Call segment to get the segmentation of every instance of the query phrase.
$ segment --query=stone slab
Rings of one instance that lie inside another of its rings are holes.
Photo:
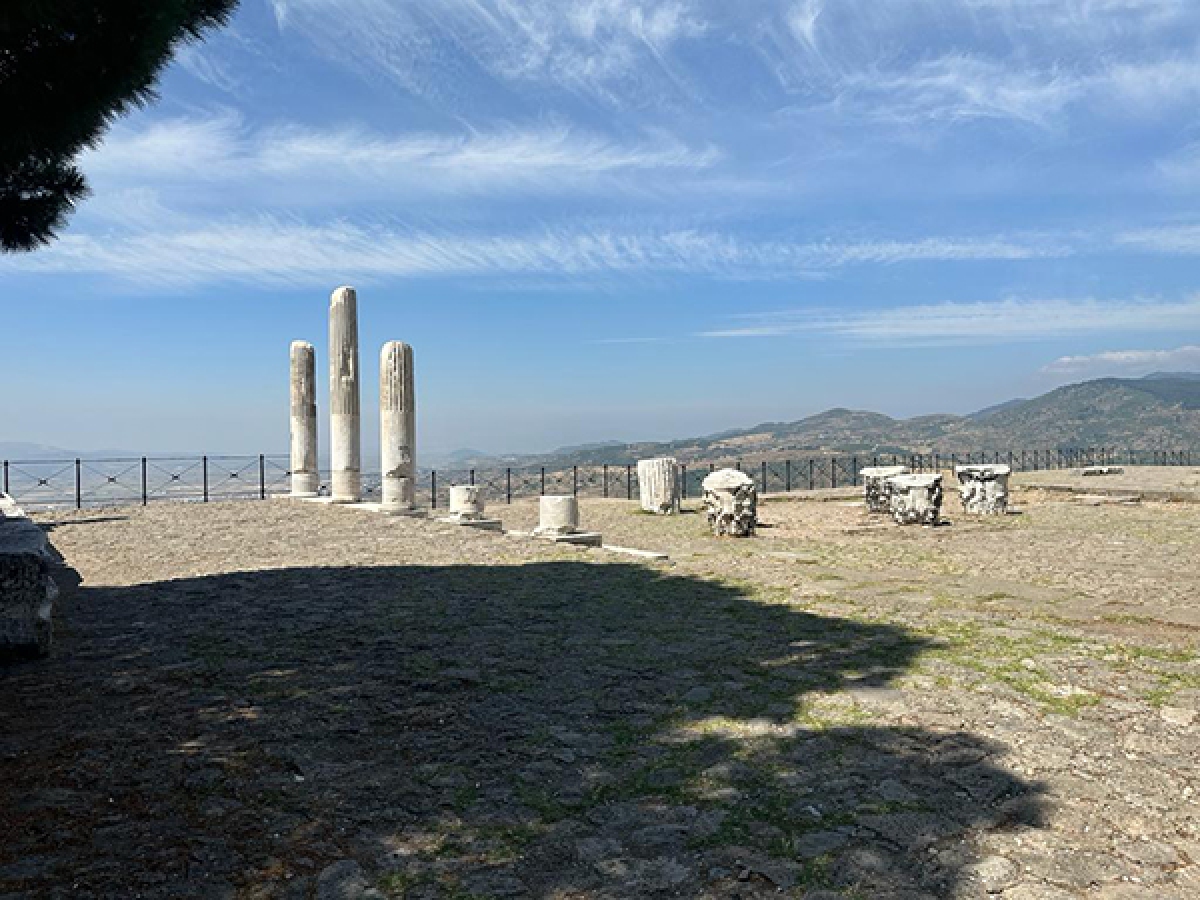
[[[531,535],[536,539],[561,544],[580,546],[599,547],[603,545],[603,539],[600,533],[579,532],[567,534],[537,534]]]
[[[602,545],[602,549],[606,551],[618,554],[632,556],[638,558],[657,560],[668,560],[669,556],[667,553],[622,547],[613,545]]]
[[[461,519],[453,516],[437,518],[437,522],[481,530],[496,531],[503,531],[503,524],[501,520],[495,519]]]

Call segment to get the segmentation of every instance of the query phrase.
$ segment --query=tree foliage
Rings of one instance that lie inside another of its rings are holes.
[[[205,30],[227,22],[238,0],[0,0],[0,251],[31,250],[52,240],[89,188],[75,161],[81,151],[96,144],[114,119],[153,99],[155,80],[180,44],[199,39]]]

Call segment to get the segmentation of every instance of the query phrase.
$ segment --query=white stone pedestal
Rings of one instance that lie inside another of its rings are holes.
[[[445,523],[485,530],[500,531],[503,527],[499,519],[488,519],[485,514],[485,505],[481,488],[475,485],[457,485],[449,488],[449,515],[438,520]]]
[[[868,511],[874,513],[887,513],[891,512],[890,493],[887,480],[898,475],[910,474],[910,468],[903,466],[880,466],[862,468],[859,473],[863,483],[865,504]]]
[[[1008,508],[1010,467],[1006,465],[984,465],[961,465],[955,468],[955,474],[960,484],[959,493],[964,513],[979,515],[1004,515]]]
[[[532,533],[533,537],[560,543],[590,546],[602,546],[602,534],[581,531],[578,501],[576,497],[568,495],[550,495],[539,498],[539,524]]]

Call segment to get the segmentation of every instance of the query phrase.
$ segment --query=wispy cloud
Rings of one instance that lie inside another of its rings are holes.
[[[1024,243],[1014,239],[966,240],[930,239],[912,242],[818,243],[752,242],[721,232],[695,230],[627,231],[562,227],[505,235],[417,231],[386,226],[366,227],[342,222],[317,225],[262,216],[256,219],[197,224],[174,220],[173,227],[88,235],[70,235],[36,256],[0,259],[0,271],[99,274],[141,284],[189,286],[218,280],[265,284],[320,284],[347,277],[369,280],[402,277],[459,276],[583,276],[669,273],[683,276],[743,279],[780,279],[817,277],[830,269],[863,264],[898,264],[912,261],[1038,258],[1057,251],[1040,241]]]
[[[371,75],[384,75],[413,93],[445,101],[461,99],[454,88],[462,76],[445,52],[451,46],[466,55],[475,69],[502,83],[520,85],[534,82],[620,104],[641,91],[639,104],[647,101],[649,92],[665,89],[676,81],[671,53],[677,43],[703,35],[708,26],[694,4],[685,0],[510,0],[417,0],[396,4],[385,0],[271,0],[279,29],[301,35],[328,58]]]
[[[610,186],[617,177],[656,172],[702,172],[715,166],[722,156],[714,146],[691,147],[663,132],[648,133],[643,139],[623,141],[563,126],[449,134],[413,133],[389,136],[354,127],[319,129],[296,126],[249,130],[236,114],[224,113],[205,117],[154,122],[142,128],[118,127],[99,148],[84,155],[83,166],[91,176],[117,183],[201,181],[235,186],[241,183],[261,184],[264,179],[296,184],[299,191],[316,179],[328,186],[353,181],[366,182],[372,192],[540,190]]]
[[[1174,224],[1162,226],[1130,230],[1117,235],[1116,244],[1146,252],[1174,255],[1200,255],[1200,224]]]
[[[1188,345],[1177,348],[1164,350],[1133,350],[1107,351],[1090,355],[1062,356],[1040,369],[1043,374],[1062,376],[1092,376],[1105,374],[1142,375],[1158,371],[1200,371],[1200,346]]]
[[[992,344],[1111,332],[1151,333],[1200,328],[1200,294],[1180,301],[1144,300],[1109,301],[1056,299],[914,305],[848,311],[812,310],[792,310],[740,317],[743,323],[700,333],[700,337],[734,339],[810,335],[835,335],[863,342],[896,346],[920,346],[946,344]]]
[[[776,28],[760,28],[758,44],[784,89],[795,96],[797,109],[832,117],[844,124],[855,121],[903,126],[988,120],[1023,123],[1045,129],[1065,125],[1068,114],[1080,109],[1100,118],[1145,119],[1194,103],[1200,92],[1200,65],[1195,56],[1194,36],[1200,24],[1200,8],[1183,0],[948,0],[851,0],[835,3],[818,0],[795,0],[783,5]]]

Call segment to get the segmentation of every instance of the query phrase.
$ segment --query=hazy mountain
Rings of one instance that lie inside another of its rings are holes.
[[[706,436],[663,442],[597,444],[520,458],[520,464],[548,466],[618,464],[655,455],[673,455],[685,462],[728,460],[738,458],[781,458],[824,453],[859,454],[922,452],[960,453],[970,451],[1106,447],[1138,450],[1200,448],[1200,373],[1158,373],[1139,379],[1106,378],[1065,386],[1036,398],[1008,401],[966,416],[935,414],[900,420],[865,410],[833,409],[793,422],[775,422]]]

